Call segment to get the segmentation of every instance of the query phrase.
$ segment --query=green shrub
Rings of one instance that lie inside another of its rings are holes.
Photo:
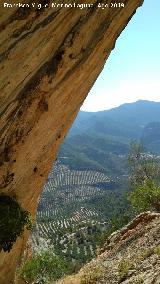
[[[158,246],[154,249],[154,253],[156,253],[159,257],[160,255],[160,245]]]
[[[118,268],[118,278],[120,284],[122,282],[127,278],[129,270],[132,266],[131,262],[126,260],[123,260],[119,263]]]
[[[0,248],[2,248],[5,252],[7,251],[9,252],[12,248],[12,247],[18,236],[19,236],[23,233],[25,226],[29,231],[31,228],[31,214],[22,208],[20,206],[16,200],[6,195],[0,195],[0,233],[1,231],[0,238]]]
[[[138,256],[139,260],[143,261],[144,260],[149,257],[154,253],[154,249],[152,248],[145,248],[147,249],[143,249]]]
[[[144,283],[144,279],[143,278],[139,276],[135,282],[135,284],[143,284]]]
[[[160,212],[160,163],[158,159],[152,155],[148,155],[145,153],[142,145],[137,143],[132,143],[131,146],[129,157],[128,157],[130,169],[130,185],[131,191],[129,195],[129,199],[131,203],[138,213],[147,210],[152,210]]]
[[[53,281],[58,279],[64,276],[68,271],[68,265],[66,261],[60,257],[54,254],[53,251],[47,251],[42,251],[38,254],[34,256],[31,260],[26,261],[20,269],[19,267],[18,274],[22,277],[27,281],[30,283],[34,283],[37,281],[41,281],[42,283],[46,283],[46,281]]]
[[[89,267],[84,270],[82,274],[80,283],[83,284],[94,284],[101,279],[103,279],[105,271],[103,267],[97,267],[99,266],[95,267],[94,268],[94,269],[89,268]]]
[[[160,186],[157,187],[153,180],[146,180],[143,184],[136,187],[134,189],[130,194],[129,196],[129,200],[135,209],[139,212],[150,210],[154,210],[160,212]]]

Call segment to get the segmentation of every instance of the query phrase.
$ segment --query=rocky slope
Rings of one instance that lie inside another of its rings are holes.
[[[122,283],[127,284],[160,284],[160,213],[153,213],[147,212],[139,215],[130,223],[121,230],[112,234],[107,241],[99,256],[83,268],[76,276],[72,276],[56,282],[58,284],[116,284]]]
[[[3,1],[0,5],[0,36],[1,40],[0,51],[0,146],[0,192],[15,197],[22,207],[31,212],[34,216],[40,193],[57,152],[58,148],[74,119],[87,94],[101,71],[105,62],[114,46],[117,38],[139,6],[142,4],[143,0],[124,0],[125,7],[101,9],[97,9],[98,2],[105,3],[107,2],[92,0],[93,6],[87,9],[57,7],[53,8],[44,8],[44,4],[51,4],[50,0],[43,1],[35,0],[36,6],[32,7],[32,0],[20,1],[31,6],[26,8],[18,7],[19,0],[15,0],[13,6],[9,8],[3,6]],[[28,236],[26,232],[21,239],[19,238],[10,253],[0,252],[0,284],[11,284],[16,266],[25,245]],[[38,3],[42,3],[42,8],[38,9]],[[108,0],[108,4],[115,2]],[[91,1],[85,0],[85,4]]]

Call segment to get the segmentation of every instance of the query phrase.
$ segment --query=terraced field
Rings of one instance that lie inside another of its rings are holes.
[[[104,230],[105,231],[107,227],[107,221],[99,207],[100,206],[92,205],[92,199],[102,199],[112,191],[117,185],[108,177],[104,174],[99,172],[87,170],[85,171],[81,171],[71,170],[58,161],[50,173],[42,194],[37,214],[37,221],[31,238],[34,245],[34,249],[36,250],[40,247],[44,247],[52,245],[58,254],[62,254],[73,261],[84,262],[92,258],[98,246],[99,238]]]
[[[101,196],[106,193],[106,190],[115,186],[114,182],[109,179],[105,174],[93,171],[71,171],[65,166],[58,162],[57,163],[54,168],[49,175],[47,183],[45,184],[43,194],[42,194],[38,210],[37,220],[45,219],[47,218],[52,220],[56,217],[56,228],[61,227],[62,223],[71,225],[75,222],[76,223],[81,220],[85,220],[88,218],[99,215],[98,213],[90,210],[80,205],[89,200],[95,196]],[[66,212],[67,208],[67,219],[65,218]],[[68,225],[63,225],[65,227]]]

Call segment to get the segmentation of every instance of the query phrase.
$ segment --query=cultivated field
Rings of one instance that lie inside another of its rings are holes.
[[[107,226],[107,222],[102,213],[99,207],[92,206],[92,199],[101,198],[110,193],[110,188],[113,188],[115,185],[113,181],[103,173],[88,170],[84,171],[80,171],[70,170],[58,161],[49,175],[48,179],[44,187],[44,190],[39,205],[37,215],[37,221],[31,238],[34,245],[34,250],[52,245],[57,252],[64,255],[70,259],[84,262],[93,257],[98,246],[100,237],[103,231],[105,231]]]

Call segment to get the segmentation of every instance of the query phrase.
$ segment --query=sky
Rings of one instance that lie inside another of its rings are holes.
[[[105,65],[103,70],[96,81],[82,107],[81,110],[86,111],[99,111],[116,107],[124,103],[130,103],[141,99],[155,101],[160,101],[160,33],[159,35],[160,27],[160,0],[144,0],[144,5],[140,7],[118,39],[115,47]]]

